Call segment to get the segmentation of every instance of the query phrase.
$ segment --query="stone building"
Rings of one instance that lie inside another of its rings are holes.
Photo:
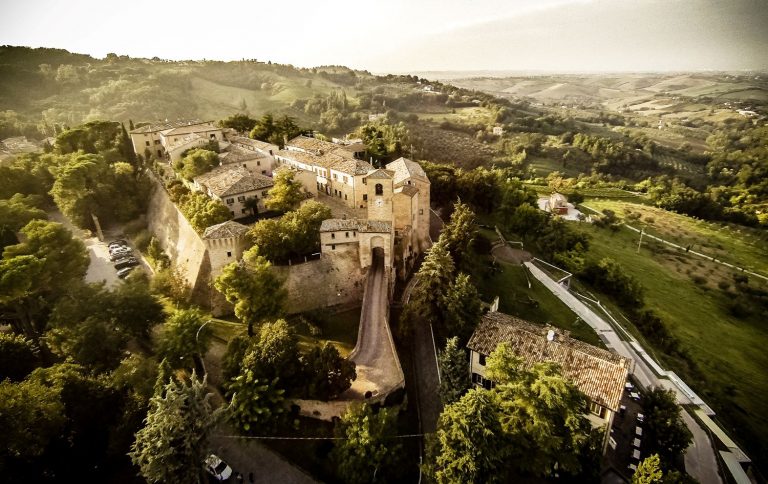
[[[374,168],[371,164],[355,157],[358,148],[333,143],[304,136],[299,136],[287,142],[284,149],[279,151],[275,155],[276,161],[280,164],[285,164],[315,173],[318,192],[333,196],[344,201],[346,205],[352,208],[363,208],[367,207],[366,191],[363,185],[363,178]]]
[[[254,214],[246,201],[250,199],[257,199],[257,212],[262,212],[266,210],[264,202],[268,195],[268,191],[273,185],[273,179],[267,176],[252,172],[240,165],[224,165],[215,168],[209,172],[195,178],[193,182],[194,189],[205,193],[211,198],[218,200],[225,204],[235,219],[247,217]]]
[[[588,398],[588,404],[584,411],[592,426],[606,428],[604,436],[606,446],[615,413],[619,410],[620,402],[631,363],[629,359],[612,352],[588,344],[570,337],[569,333],[550,326],[537,325],[499,312],[490,312],[485,314],[467,344],[471,352],[469,369],[472,384],[490,389],[495,383],[486,378],[486,359],[502,341],[509,343],[517,356],[521,359],[523,368],[529,368],[538,362],[551,361],[560,365],[564,377],[572,382]]]
[[[151,123],[130,131],[130,135],[134,150],[138,154],[144,156],[146,151],[158,159],[165,159],[168,152],[168,148],[179,144],[184,140],[190,142],[197,138],[193,138],[194,133],[205,140],[203,144],[211,140],[220,141],[224,140],[221,129],[207,122],[196,120],[182,120],[171,122],[161,122]],[[176,155],[180,154],[185,149],[179,150],[177,146]]]

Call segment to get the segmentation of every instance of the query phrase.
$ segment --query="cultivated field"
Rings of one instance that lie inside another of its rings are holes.
[[[735,316],[729,307],[737,296],[733,276],[735,271],[645,238],[642,249],[637,253],[639,234],[624,228],[615,233],[586,224],[576,224],[576,228],[591,235],[588,258],[596,261],[608,256],[620,263],[626,272],[638,280],[644,288],[647,306],[657,311],[697,368],[688,368],[685,362],[663,354],[656,354],[684,378],[717,412],[729,428],[735,428],[737,437],[749,441],[753,449],[764,453],[765,437],[768,433],[768,357],[765,348],[768,343],[768,329],[759,313],[741,317]],[[644,206],[617,201],[586,201],[586,205],[596,208],[611,208],[621,215],[627,210],[642,214],[640,219],[648,224],[647,231],[681,244],[695,243],[695,250],[706,253],[711,252],[761,271],[768,265],[763,242],[753,233],[718,230],[717,226]],[[752,276],[750,284],[767,287]]]

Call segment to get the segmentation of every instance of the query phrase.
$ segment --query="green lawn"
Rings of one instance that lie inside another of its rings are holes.
[[[481,279],[478,288],[486,300],[490,301],[497,296],[501,297],[499,311],[536,323],[548,323],[560,328],[570,331],[573,337],[595,345],[603,346],[598,337],[586,323],[577,320],[577,316],[537,280],[527,274],[523,267],[499,262],[500,271],[487,278]],[[529,290],[529,280],[531,285]]]
[[[755,229],[730,224],[707,222],[654,207],[618,200],[587,200],[584,204],[600,211],[607,209],[613,210],[618,216],[623,217],[630,213],[641,214],[640,221],[628,221],[629,225],[639,228],[645,227],[646,232],[685,247],[690,245],[692,250],[716,257],[716,258],[768,276],[768,231]]]
[[[346,357],[352,350],[356,343],[359,326],[361,307],[355,308],[333,313],[321,310],[315,311],[292,317],[290,317],[300,335],[300,341],[303,345],[320,344],[328,341],[335,345],[341,354]]]
[[[646,305],[656,311],[676,337],[697,367],[699,371],[688,369],[685,362],[656,353],[668,367],[682,376],[691,387],[711,405],[726,423],[726,428],[736,428],[736,439],[746,441],[754,457],[759,454],[768,434],[768,377],[765,370],[768,366],[768,353],[764,350],[768,342],[768,329],[758,315],[743,320],[732,316],[726,307],[732,298],[712,283],[716,280],[725,280],[731,275],[729,270],[679,251],[669,250],[658,244],[647,244],[637,253],[638,235],[625,228],[616,233],[586,224],[574,224],[575,228],[592,235],[587,259],[596,260],[609,256],[620,263],[626,272],[636,278],[644,286]],[[680,226],[699,226],[699,222],[675,219]],[[723,244],[740,245],[737,240],[723,240]],[[600,207],[615,207],[605,202]],[[698,283],[693,280],[698,276]]]

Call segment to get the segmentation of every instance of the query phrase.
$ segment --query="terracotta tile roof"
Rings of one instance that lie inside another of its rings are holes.
[[[247,233],[249,229],[244,225],[231,220],[205,228],[203,236],[204,239],[215,239],[239,237]]]
[[[241,136],[235,136],[230,138],[230,142],[236,145],[240,145],[268,152],[270,150],[277,151],[278,147],[276,145],[261,141]]]
[[[135,129],[130,131],[131,134],[138,134],[162,131],[182,126],[206,124],[209,123],[198,119],[191,119],[189,120],[178,120],[170,122],[166,121],[157,121]]]
[[[412,185],[403,185],[403,186],[396,189],[394,191],[395,194],[400,193],[402,193],[407,196],[412,197],[419,193],[419,189]]]
[[[355,159],[350,153],[341,151],[335,151],[318,155],[308,152],[292,150],[281,150],[276,153],[277,156],[302,163],[306,165],[316,166],[334,170],[343,173],[351,175],[361,175],[367,173],[374,168],[367,162]]]
[[[321,223],[320,232],[330,232],[346,230],[351,230],[366,233],[387,233],[391,231],[391,223],[384,221],[361,219],[326,219]]]
[[[225,165],[215,168],[209,172],[199,176],[194,179],[197,184],[205,187],[214,194],[220,197],[232,196],[252,191],[268,188],[273,186],[273,179],[263,175],[253,173],[246,169],[240,166]]]
[[[366,178],[373,179],[393,179],[394,175],[393,171],[381,169],[377,169],[368,174]]]
[[[426,174],[421,166],[417,163],[411,160],[402,157],[387,164],[386,167],[387,169],[395,172],[394,178],[394,182],[396,185],[412,178],[417,178],[423,181],[429,182]]]
[[[254,151],[243,148],[240,146],[235,144],[231,144],[218,156],[222,164],[226,164],[239,163],[251,160],[260,159],[267,159],[268,156],[258,151]]]
[[[188,135],[173,143],[168,146],[167,151],[172,151],[178,148],[199,140],[204,140],[204,138],[198,134],[194,133],[189,135]]]
[[[166,137],[171,136],[186,135],[194,133],[197,133],[213,131],[219,131],[222,129],[207,123],[201,123],[203,124],[189,125],[176,127],[162,133]]]
[[[618,409],[630,365],[630,360],[610,351],[604,350],[572,338],[565,333],[552,327],[534,324],[499,312],[490,312],[485,314],[466,346],[472,350],[487,356],[502,342],[509,342],[518,356],[522,358],[524,368],[530,368],[535,362],[552,361],[560,365],[564,376],[574,383],[590,400],[614,411]],[[548,331],[553,331],[554,337],[553,341],[548,341],[547,335]]]
[[[286,143],[286,147],[292,147],[318,154],[331,152],[337,149],[341,148],[341,146],[331,142],[325,141],[301,135],[292,139]]]

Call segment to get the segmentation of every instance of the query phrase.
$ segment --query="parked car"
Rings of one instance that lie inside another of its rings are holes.
[[[116,251],[110,254],[110,261],[114,262],[115,261],[120,260],[118,259],[129,257],[133,255],[133,251],[131,249],[128,249],[124,250]]]
[[[122,269],[126,267],[130,267],[134,266],[139,265],[139,260],[134,257],[128,257],[121,259],[114,263],[114,267],[117,269]]]
[[[204,464],[207,471],[219,481],[224,481],[230,478],[232,474],[232,470],[228,464],[214,454],[210,454],[206,459]]]
[[[113,245],[108,247],[109,252],[112,253],[116,251],[127,250],[131,250],[130,246],[124,245]]]
[[[128,244],[125,240],[121,239],[117,239],[113,241],[111,241],[108,245],[108,247],[111,248],[114,246],[127,246]]]
[[[117,271],[117,276],[122,279],[124,278],[134,270],[134,266],[127,266]]]

